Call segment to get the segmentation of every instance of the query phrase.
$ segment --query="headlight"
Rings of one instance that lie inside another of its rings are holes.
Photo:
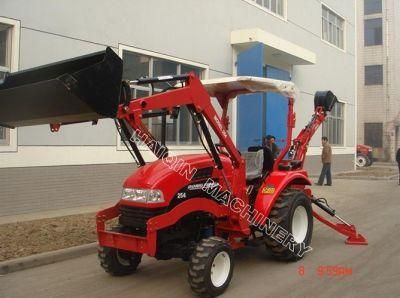
[[[124,200],[127,200],[135,202],[148,203],[159,203],[164,202],[163,194],[160,190],[152,189],[140,189],[124,188],[122,193],[122,197],[120,197]]]

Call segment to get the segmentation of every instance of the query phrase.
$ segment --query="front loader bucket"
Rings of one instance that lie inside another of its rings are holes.
[[[13,128],[23,126],[46,124],[55,124],[91,121],[103,118],[115,118],[118,108],[122,75],[122,61],[119,57],[110,47],[104,51],[91,54],[7,75],[4,81],[0,85],[0,126]]]

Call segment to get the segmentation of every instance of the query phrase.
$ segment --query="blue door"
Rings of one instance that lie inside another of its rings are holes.
[[[276,143],[279,148],[283,148],[286,144],[287,132],[287,123],[288,103],[287,98],[281,95],[274,93],[267,93],[265,106],[266,108],[266,114],[265,129],[266,135],[272,135],[276,137]],[[265,76],[268,78],[289,81],[291,80],[290,74],[288,71],[280,69],[267,65],[265,68]]]
[[[238,97],[237,112],[237,145],[240,151],[247,151],[248,146],[256,146],[261,144],[264,128],[263,122],[264,114],[263,104],[265,95],[261,93],[244,95]],[[241,52],[238,56],[238,64],[237,68],[239,76],[252,76],[263,77],[264,71],[264,44],[258,44],[245,51]]]
[[[243,95],[238,97],[237,112],[237,145],[240,151],[247,151],[247,147],[261,145],[263,137],[269,134],[275,136],[277,145],[282,149],[286,142],[288,102],[286,97],[273,93],[255,93],[257,94]],[[237,67],[239,76],[249,76],[264,77],[288,81],[291,81],[290,72],[267,65],[264,60],[264,45],[260,43],[242,52],[238,56],[238,63]]]

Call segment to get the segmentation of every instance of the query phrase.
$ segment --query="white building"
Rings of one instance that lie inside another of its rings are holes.
[[[358,11],[358,71],[359,75],[358,82],[358,142],[373,146],[374,156],[381,159],[395,161],[395,154],[400,145],[400,87],[396,78],[400,69],[400,35],[398,31],[400,27],[400,2],[396,0],[359,0]]]

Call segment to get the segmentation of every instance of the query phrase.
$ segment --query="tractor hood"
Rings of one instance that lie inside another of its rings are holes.
[[[361,144],[357,144],[357,150],[359,151],[363,151],[367,152],[372,151],[372,147],[367,145]]]
[[[125,180],[123,187],[128,188],[158,189],[162,191],[166,202],[169,202],[175,195],[178,191],[187,185],[197,181],[206,180],[211,177],[212,173],[217,170],[214,167],[214,163],[208,154],[193,154],[189,155],[172,156],[158,160],[141,167]],[[226,173],[228,177],[231,177],[232,171],[231,161],[225,156],[220,156]]]

